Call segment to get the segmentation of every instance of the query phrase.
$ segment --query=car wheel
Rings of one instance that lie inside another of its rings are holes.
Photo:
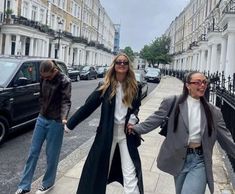
[[[8,129],[9,127],[8,122],[6,118],[2,116],[0,116],[0,145],[2,143],[7,136],[8,134]]]
[[[75,82],[76,81],[80,81],[80,75],[77,75]]]

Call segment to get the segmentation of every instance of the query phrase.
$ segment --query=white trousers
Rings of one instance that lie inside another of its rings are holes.
[[[136,176],[136,172],[135,167],[129,153],[127,145],[126,137],[124,133],[124,125],[116,125],[115,123],[114,128],[114,134],[113,139],[110,156],[110,168],[115,149],[117,145],[118,144],[120,152],[121,163],[122,173],[123,171],[124,189],[124,194],[140,194],[139,189],[137,184],[138,180]]]

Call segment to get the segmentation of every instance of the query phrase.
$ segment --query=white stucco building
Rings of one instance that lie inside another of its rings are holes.
[[[180,14],[171,24],[165,33],[165,35],[170,36],[171,42],[170,53],[174,55],[173,59],[173,68],[180,70],[192,70],[209,71],[213,73],[217,71],[221,72],[224,71],[226,77],[235,73],[235,0],[191,0],[189,3]]]
[[[114,40],[115,30],[114,25],[104,9],[98,0],[2,0],[0,3],[0,54],[5,55],[22,55],[46,57],[58,58],[64,61],[69,65],[96,65],[109,64],[113,57]],[[9,9],[13,11],[10,18],[7,17],[7,12]]]

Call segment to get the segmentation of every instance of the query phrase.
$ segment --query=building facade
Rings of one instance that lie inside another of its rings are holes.
[[[191,0],[189,3],[175,20],[171,24],[165,33],[165,34],[171,38],[171,43],[170,52],[173,56],[173,61],[170,67],[171,68],[179,70],[193,70],[208,71],[212,73],[225,71],[225,76],[231,76],[235,71],[235,0]]]
[[[58,58],[64,61],[69,65],[98,65],[109,64],[113,58],[113,54],[115,30],[114,25],[102,6],[99,0],[4,0],[0,2],[0,17],[1,21],[0,26],[0,54],[5,55],[19,55],[34,56]]]
[[[120,26],[121,28],[120,24],[116,24],[114,25],[115,27],[115,32],[114,47],[114,53],[118,53],[120,50]]]

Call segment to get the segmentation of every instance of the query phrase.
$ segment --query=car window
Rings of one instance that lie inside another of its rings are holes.
[[[22,77],[27,79],[27,84],[34,83],[38,82],[37,81],[37,68],[36,70],[37,66],[35,61],[35,63],[33,62],[26,62],[24,63],[23,63],[16,76],[16,79],[18,79]]]
[[[16,62],[1,60],[0,61],[0,86],[4,86],[5,84],[10,78],[14,72],[15,72],[18,65],[18,63]]]

